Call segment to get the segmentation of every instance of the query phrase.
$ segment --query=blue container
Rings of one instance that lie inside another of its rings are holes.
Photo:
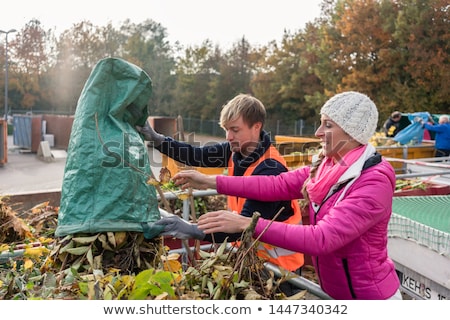
[[[21,147],[19,148],[31,149],[32,143],[32,116],[24,115],[14,115],[13,120],[14,131],[13,132],[13,141],[14,145]]]

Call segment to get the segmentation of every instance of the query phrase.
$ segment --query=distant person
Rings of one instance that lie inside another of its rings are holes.
[[[435,138],[435,132],[430,132],[429,130],[425,129],[424,128],[423,140],[434,140]],[[434,125],[434,121],[432,117],[430,116],[427,121],[428,124],[433,125]]]
[[[262,102],[253,96],[246,94],[238,94],[222,108],[220,115],[220,126],[225,130],[227,142],[219,143],[198,147],[172,139],[156,132],[147,121],[143,128],[137,128],[156,149],[175,160],[189,166],[200,167],[220,167],[227,168],[229,176],[270,175],[277,175],[288,171],[285,160],[271,142],[270,135],[263,130],[266,116],[266,110]],[[275,220],[296,225],[301,223],[301,211],[297,200],[285,200],[267,201],[248,199],[242,197],[228,196],[228,208],[232,211],[239,212],[242,216],[251,217],[256,210],[261,216],[269,220],[273,219],[276,214],[281,212]],[[228,236],[228,241],[237,241],[242,233],[206,235],[198,229],[196,225],[189,229],[179,216],[174,216],[160,222],[166,224],[167,233],[162,235],[174,235],[178,238],[194,238],[211,242],[222,243]],[[263,244],[258,253],[266,260],[287,270],[300,275],[304,261],[304,257],[302,253],[286,250]],[[280,288],[288,297],[301,290],[295,286],[286,281],[281,284]]]
[[[400,122],[402,114],[398,111],[394,111],[386,121],[383,126],[383,129],[386,135],[386,137],[395,137],[396,134],[401,130],[400,126]]]
[[[435,157],[446,157],[450,156],[450,127],[449,116],[443,115],[439,117],[438,124],[433,125],[426,123],[422,120],[421,122],[424,128],[432,132],[436,132],[435,139]]]

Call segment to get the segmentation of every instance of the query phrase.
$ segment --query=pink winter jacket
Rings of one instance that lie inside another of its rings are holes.
[[[296,225],[274,222],[262,236],[261,241],[291,250],[311,255],[312,259],[321,288],[334,299],[365,299],[386,299],[394,295],[399,286],[399,281],[394,265],[387,252],[387,230],[392,208],[392,199],[395,186],[395,174],[393,168],[385,159],[379,163],[362,171],[362,166],[356,169],[355,179],[340,189],[321,204],[310,204],[309,208],[311,225]],[[303,167],[275,176],[230,177],[224,176],[217,176],[217,191],[223,194],[241,196],[246,198],[267,201],[289,200],[303,198],[301,191],[304,182],[309,176],[310,167]],[[256,238],[271,221],[259,219],[255,231]]]

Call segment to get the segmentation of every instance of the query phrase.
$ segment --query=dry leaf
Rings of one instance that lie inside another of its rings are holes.
[[[121,232],[115,232],[115,237],[116,245],[117,247],[121,247],[122,244],[124,244],[127,238],[127,233],[123,231],[119,231]]]
[[[166,168],[168,167],[163,167],[162,169],[161,167],[159,178],[161,184],[165,184],[170,182],[171,177],[171,173],[169,169]]]
[[[170,295],[166,292],[164,292],[155,297],[155,300],[168,300],[169,296]]]
[[[169,260],[163,262],[163,268],[165,271],[176,272],[180,271],[182,267],[181,263],[177,260]]]
[[[162,261],[174,260],[178,260],[180,256],[180,254],[178,253],[171,253],[167,255],[162,255],[161,258]]]
[[[181,200],[187,200],[189,198],[189,194],[187,193],[179,193],[178,195],[177,193],[177,198]]]
[[[24,259],[24,269],[27,270],[31,269],[32,268],[34,264],[32,260],[30,259]]]
[[[49,203],[49,201],[45,201],[47,202],[43,202],[37,205],[30,209],[33,214],[36,214],[41,213],[41,210],[47,207]]]
[[[156,179],[152,178],[150,178],[147,182],[147,184],[155,186],[159,185],[159,183]]]
[[[50,251],[48,248],[41,246],[42,247],[38,247],[26,248],[24,251],[24,256],[36,259],[44,255],[46,255],[51,252]]]

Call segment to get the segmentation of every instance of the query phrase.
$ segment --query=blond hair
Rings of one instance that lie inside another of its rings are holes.
[[[265,122],[266,112],[265,108],[262,102],[256,98],[248,94],[240,94],[236,96],[226,104],[223,107],[220,114],[220,118],[219,125],[223,128],[225,128],[229,122],[237,120],[241,115],[244,123],[251,127],[257,122],[261,122],[262,125],[261,130],[263,127]]]

